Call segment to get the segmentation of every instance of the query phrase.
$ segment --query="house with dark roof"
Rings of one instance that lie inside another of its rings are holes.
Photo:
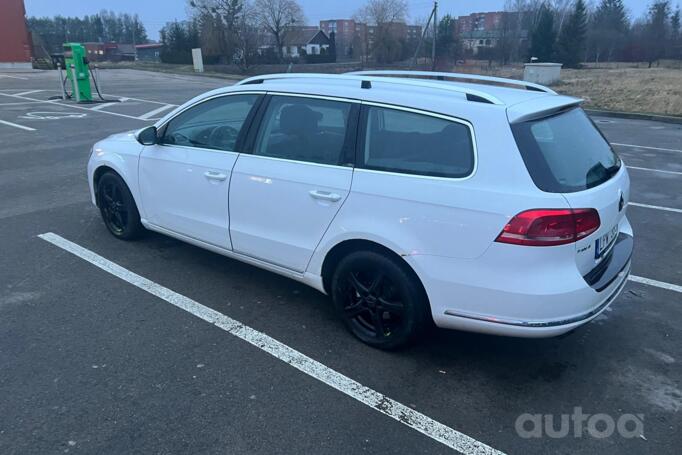
[[[332,50],[333,42],[331,38],[322,30],[315,26],[293,26],[288,29],[284,36],[284,44],[282,47],[282,56],[286,59],[296,59],[310,56],[329,55]],[[269,50],[273,50],[277,47],[270,36],[268,43],[260,47],[260,52],[263,54]]]
[[[160,57],[163,46],[161,43],[149,43],[147,44],[139,44],[135,46],[138,60],[144,61],[161,62]]]

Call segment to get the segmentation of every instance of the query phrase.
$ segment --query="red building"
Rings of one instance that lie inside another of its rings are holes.
[[[22,68],[31,68],[32,47],[30,34],[27,27],[25,15],[24,0],[0,0],[0,68],[9,68],[13,67]]]

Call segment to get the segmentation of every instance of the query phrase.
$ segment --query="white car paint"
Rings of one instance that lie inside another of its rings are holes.
[[[145,227],[289,277],[326,292],[322,272],[324,260],[334,247],[349,239],[376,242],[401,256],[417,274],[427,292],[434,322],[441,327],[512,336],[541,337],[562,334],[598,316],[620,293],[629,273],[629,265],[600,293],[591,288],[582,276],[594,265],[594,260],[577,252],[615,224],[622,233],[633,235],[624,210],[617,211],[620,194],[629,201],[629,180],[625,166],[609,181],[598,187],[568,195],[541,191],[534,184],[521,157],[510,128],[510,121],[577,103],[575,99],[554,94],[478,84],[439,82],[421,84],[388,78],[285,75],[256,85],[239,85],[215,90],[190,100],[155,123],[158,128],[184,110],[206,99],[236,93],[302,94],[340,98],[350,103],[375,104],[430,113],[470,126],[475,146],[475,172],[460,180],[310,163],[258,156],[183,147],[141,146],[131,132],[112,136],[95,144],[88,167],[90,190],[95,203],[94,175],[101,166],[111,167],[124,178],[134,196]],[[513,215],[532,208],[570,209],[580,207],[598,208],[602,222],[599,230],[576,243],[550,247],[522,247],[493,241]],[[493,104],[467,101],[468,90],[489,95]],[[361,89],[361,80],[371,79],[372,89]],[[226,178],[208,179],[208,172]]]

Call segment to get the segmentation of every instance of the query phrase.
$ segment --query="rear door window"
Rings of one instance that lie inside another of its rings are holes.
[[[389,108],[368,106],[364,147],[361,151],[360,166],[369,169],[421,175],[458,178],[470,175],[474,167],[474,149],[470,128],[462,123],[436,116]]]
[[[333,165],[344,164],[344,149],[352,105],[348,102],[304,97],[284,96],[273,96],[268,105],[257,139],[253,154],[263,156],[299,161]]]
[[[621,162],[608,143],[581,108],[576,108],[556,115],[512,125],[512,130],[525,164],[536,186],[545,192],[567,193],[580,191],[597,186],[611,178],[620,168]]]

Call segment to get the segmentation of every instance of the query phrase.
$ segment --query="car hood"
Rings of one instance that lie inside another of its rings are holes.
[[[127,142],[133,141],[136,141],[136,134],[137,130],[131,130],[129,131],[122,132],[120,133],[116,133],[109,136],[104,140],[124,141]]]

